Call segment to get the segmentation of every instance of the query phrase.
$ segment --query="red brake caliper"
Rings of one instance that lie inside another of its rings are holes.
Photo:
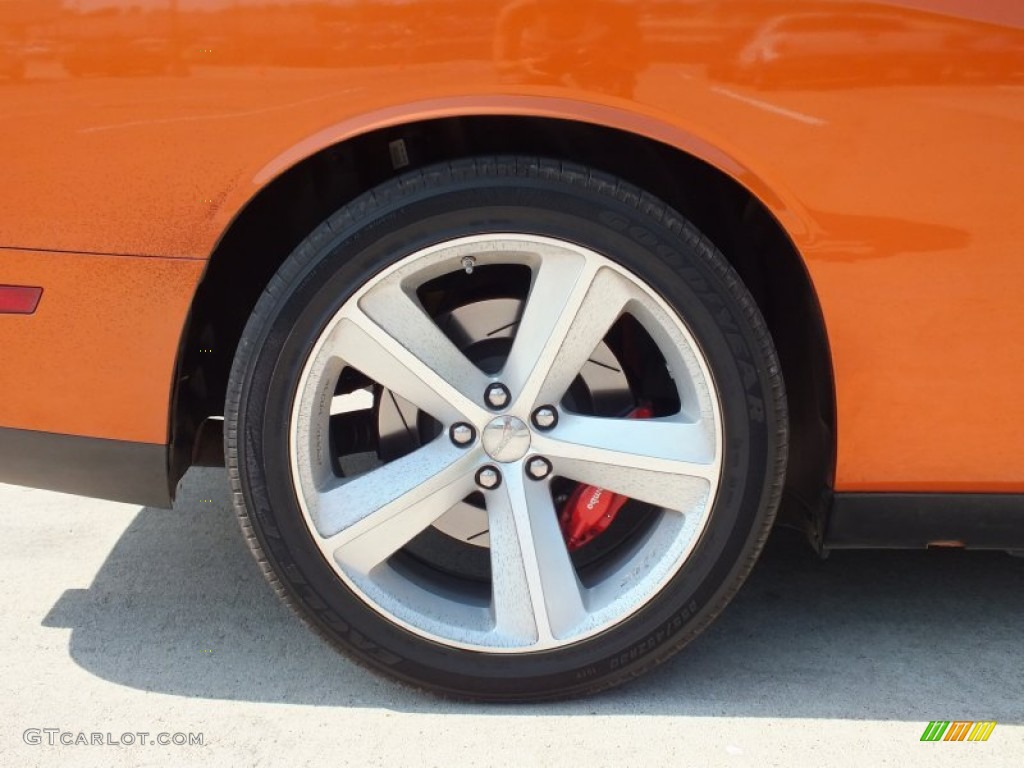
[[[592,485],[579,484],[566,502],[559,516],[560,525],[569,550],[573,551],[587,544],[609,527],[629,497]],[[636,419],[653,417],[651,406],[642,405],[633,409],[626,417]]]

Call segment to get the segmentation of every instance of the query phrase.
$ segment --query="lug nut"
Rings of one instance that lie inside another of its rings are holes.
[[[552,466],[549,461],[541,457],[534,457],[527,462],[527,472],[534,480],[541,480],[547,477],[552,472]]]
[[[462,447],[468,446],[475,439],[476,433],[475,429],[471,425],[459,422],[453,425],[450,429],[450,438],[455,445]]]
[[[557,410],[550,406],[542,406],[534,411],[532,418],[533,423],[535,427],[541,430],[547,430],[551,429],[557,424],[558,418]]]
[[[492,490],[498,487],[501,482],[501,476],[499,471],[493,466],[486,466],[477,471],[476,477],[476,481],[479,486],[488,490]]]
[[[495,383],[488,386],[485,393],[485,399],[488,405],[493,409],[500,409],[505,407],[509,402],[511,398],[509,390],[503,384]]]

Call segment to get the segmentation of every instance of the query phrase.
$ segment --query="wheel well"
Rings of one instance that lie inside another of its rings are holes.
[[[194,301],[179,355],[171,419],[170,478],[173,490],[189,465],[223,463],[220,438],[227,379],[237,344],[251,311],[270,278],[295,247],[329,215],[365,191],[408,168],[475,155],[528,154],[581,163],[618,176],[661,198],[688,218],[714,242],[739,273],[761,309],[777,346],[786,383],[791,424],[790,458],[781,521],[804,528],[816,545],[820,540],[825,504],[832,486],[835,448],[835,401],[831,359],[822,313],[804,263],[778,222],[746,189],[713,167],[670,146],[632,134],[581,122],[523,117],[480,116],[439,119],[382,129],[325,149],[282,174],[256,195],[238,216],[215,249]]]

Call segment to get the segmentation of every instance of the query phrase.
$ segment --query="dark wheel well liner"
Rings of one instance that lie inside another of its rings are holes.
[[[170,424],[172,438],[169,459],[171,492],[190,465],[222,462],[219,422],[207,419],[222,416],[228,375],[242,329],[271,276],[297,245],[327,217],[366,190],[414,166],[487,154],[525,154],[581,163],[616,175],[664,200],[693,222],[726,256],[756,300],[775,341],[787,387],[791,425],[791,455],[780,522],[803,528],[816,546],[820,546],[835,465],[835,397],[831,355],[819,302],[801,257],[772,214],[742,186],[713,167],[673,147],[633,134],[586,123],[542,118],[489,116],[438,119],[382,129],[325,149],[283,173],[255,196],[236,218],[216,248],[197,292],[179,353]]]

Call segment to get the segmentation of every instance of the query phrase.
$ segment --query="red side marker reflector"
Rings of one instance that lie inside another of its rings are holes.
[[[40,300],[43,291],[42,287],[0,285],[0,313],[7,314],[31,314],[35,312]]]

